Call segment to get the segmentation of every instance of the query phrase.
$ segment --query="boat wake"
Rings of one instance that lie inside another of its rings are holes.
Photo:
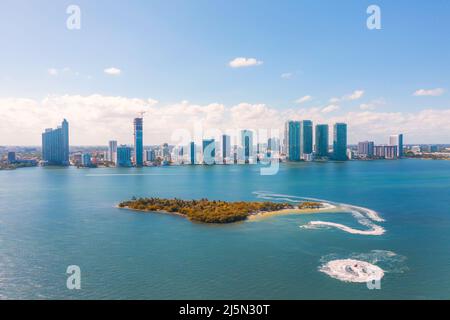
[[[332,254],[321,258],[322,265],[318,268],[319,271],[324,273],[333,278],[346,282],[367,282],[375,280],[380,280],[384,277],[385,273],[403,273],[408,269],[405,265],[406,258],[391,251],[379,250],[373,250],[368,253],[356,253],[346,257],[343,257],[336,254]]]
[[[373,264],[360,260],[346,259],[341,260],[335,260],[331,261],[324,265],[319,268],[319,271],[327,274],[331,277],[345,282],[357,282],[359,283],[372,281],[377,280],[381,280],[384,276],[384,271],[379,267]]]
[[[312,221],[304,225],[299,227],[305,229],[335,228],[351,234],[378,236],[385,233],[385,229],[381,226],[378,225],[374,222],[381,222],[386,221],[380,217],[376,211],[366,208],[347,204],[328,201],[320,199],[294,196],[281,194],[276,194],[269,192],[258,191],[254,193],[258,198],[275,201],[285,201],[294,203],[298,203],[304,201],[314,201],[319,202],[331,208],[338,208],[345,212],[351,213],[358,223],[367,228],[366,230],[357,229],[338,223],[322,221]]]

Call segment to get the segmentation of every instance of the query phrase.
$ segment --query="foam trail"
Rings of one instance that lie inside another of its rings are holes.
[[[355,282],[360,283],[367,282],[375,280],[381,280],[384,276],[384,270],[377,266],[368,262],[359,260],[349,259],[343,259],[341,260],[335,260],[331,261],[326,264],[322,265],[319,269],[319,271],[325,273],[331,277],[345,282]]]
[[[352,234],[367,235],[378,236],[385,233],[385,229],[373,222],[381,222],[386,221],[380,217],[376,211],[367,208],[346,204],[327,201],[320,199],[306,197],[302,197],[280,194],[276,194],[263,191],[253,192],[259,198],[270,200],[287,201],[291,202],[312,201],[321,202],[322,204],[334,207],[339,207],[348,212],[358,221],[358,223],[368,228],[368,230],[360,230],[339,223],[320,221],[312,221],[300,227],[306,229],[315,229],[323,227],[333,227]]]
[[[312,221],[305,225],[300,227],[307,229],[309,228],[311,229],[323,226],[333,227],[352,234],[367,235],[381,235],[385,233],[385,229],[380,226],[376,225],[372,225],[370,230],[360,230],[349,227],[342,224],[335,223],[331,222],[319,221]]]

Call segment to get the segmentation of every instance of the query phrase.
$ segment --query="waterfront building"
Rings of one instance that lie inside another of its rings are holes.
[[[119,167],[131,167],[132,165],[131,158],[132,148],[125,145],[122,145],[117,148],[117,164],[115,164]]]
[[[392,146],[397,146],[397,157],[400,158],[403,156],[403,134],[400,134],[396,135],[391,135],[389,139],[389,145]]]
[[[227,159],[230,158],[231,154],[231,137],[228,135],[223,135],[222,138],[222,159],[223,163],[226,163]]]
[[[251,158],[252,158],[254,153],[253,148],[253,131],[249,130],[242,130],[241,133],[241,145],[243,149],[243,159],[245,163],[250,163]]]
[[[320,124],[315,126],[315,152],[317,157],[327,157],[328,155],[329,139],[329,128],[327,124]]]
[[[372,141],[365,141],[363,142],[359,142],[358,145],[358,155],[361,157],[372,158],[374,155],[374,142]]]
[[[64,119],[61,125],[54,129],[46,129],[44,133],[42,133],[42,158],[45,163],[50,165],[54,165],[69,166],[69,125],[66,119]]]
[[[82,166],[87,167],[91,166],[92,165],[91,158],[91,154],[89,153],[85,153],[83,154],[82,154],[81,158],[81,162]]]
[[[154,150],[152,149],[148,149],[150,150],[146,150],[146,161],[151,162],[157,161],[156,160],[156,155]]]
[[[267,144],[267,157],[272,157],[273,155],[277,155],[278,157],[280,150],[280,139],[272,137],[273,138],[269,138]]]
[[[72,163],[72,165],[73,165],[77,166],[82,165],[82,154],[80,153],[75,153],[71,155],[70,159]]]
[[[374,156],[378,158],[391,159],[397,159],[398,157],[398,153],[397,146],[381,145],[379,146],[375,146],[374,149]]]
[[[203,139],[202,143],[203,163],[206,164],[210,165],[215,164],[215,155],[216,157],[215,149],[216,151],[215,139]]]
[[[430,153],[434,153],[439,152],[439,147],[436,145],[429,145],[429,151]]]
[[[196,163],[196,149],[195,144],[196,143],[192,142],[190,144],[190,162],[192,165]]]
[[[171,155],[170,148],[168,144],[169,143],[164,143],[162,147],[162,155],[163,161],[165,161],[169,163],[172,160]]]
[[[343,161],[347,160],[347,124],[343,123],[337,123],[334,125],[333,140],[333,158],[334,160]]]
[[[313,125],[312,121],[308,120],[304,120],[300,122],[300,158],[303,160],[308,161],[312,158],[313,148]]]
[[[143,118],[135,118],[134,121],[134,162],[135,166],[140,167],[144,166],[143,165]]]
[[[352,149],[348,148],[346,153],[347,155],[347,159],[348,159],[352,160],[354,157],[354,151]]]
[[[11,151],[9,153],[8,151],[7,157],[7,161],[10,165],[11,164],[16,162],[16,153]]]
[[[287,121],[285,125],[285,150],[288,161],[300,161],[300,121]]]
[[[117,141],[113,140],[112,140],[110,141],[109,141],[108,145],[107,160],[111,162],[116,163],[117,159]]]

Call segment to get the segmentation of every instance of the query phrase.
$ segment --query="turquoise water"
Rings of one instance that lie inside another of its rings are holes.
[[[450,161],[401,160],[368,162],[283,164],[276,176],[260,176],[258,166],[195,166],[130,169],[29,168],[12,171],[0,171],[0,298],[128,299],[341,299],[450,298]],[[113,208],[119,201],[136,196],[176,197],[188,199],[204,197],[227,200],[256,200],[255,190],[295,196],[310,197],[366,207],[377,211],[387,221],[379,224],[387,230],[382,236],[353,235],[337,229],[307,230],[298,227],[312,220],[330,221],[364,229],[350,214],[290,215],[274,217],[255,222],[246,222],[229,225],[208,225],[192,223],[182,217],[159,214],[141,214]],[[370,260],[387,271],[379,290],[368,290],[366,284],[344,283],[317,270],[328,259],[355,257]],[[81,290],[67,290],[67,265],[78,265],[81,269]]]

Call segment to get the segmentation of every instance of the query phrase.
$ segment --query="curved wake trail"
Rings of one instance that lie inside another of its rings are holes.
[[[300,228],[308,229],[329,228],[336,228],[345,232],[353,234],[378,236],[384,234],[386,230],[373,222],[381,222],[386,221],[380,217],[376,211],[367,208],[346,204],[327,201],[321,199],[302,197],[280,194],[276,194],[268,192],[259,191],[254,193],[259,198],[270,200],[285,201],[297,203],[303,201],[315,201],[320,202],[326,205],[330,205],[338,207],[352,214],[352,216],[356,219],[358,223],[368,228],[367,230],[361,230],[350,227],[343,224],[323,221],[312,221],[304,225],[300,226]]]

